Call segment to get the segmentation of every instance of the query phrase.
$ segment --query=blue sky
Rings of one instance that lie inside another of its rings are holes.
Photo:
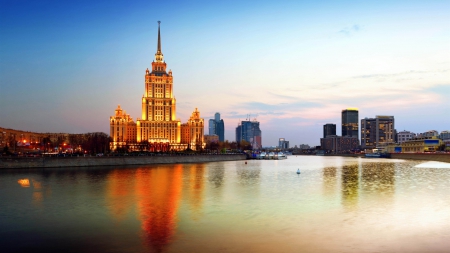
[[[395,115],[397,130],[409,130],[415,132],[450,130],[450,17],[450,1],[444,1],[300,1],[190,1],[183,3],[176,1],[54,1],[0,1],[0,127],[42,132],[63,132],[76,133],[100,131],[109,133],[109,118],[119,103],[135,120],[141,115],[140,99],[144,91],[144,70],[150,67],[156,51],[157,21],[161,19],[162,50],[166,61],[174,76],[174,91],[177,101],[177,116],[185,123],[196,106],[206,121],[219,111],[225,122],[225,138],[232,141],[237,123],[249,116],[261,122],[264,146],[276,145],[279,137],[283,137],[290,141],[291,146],[302,144],[318,145],[324,123],[335,123],[340,134],[340,115],[342,108],[357,107],[360,111],[360,118],[387,115]]]

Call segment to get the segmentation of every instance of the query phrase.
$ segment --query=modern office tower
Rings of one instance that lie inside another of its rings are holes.
[[[323,138],[325,138],[329,135],[336,135],[336,124],[328,123],[323,126]]]
[[[364,149],[368,149],[379,148],[385,146],[390,143],[394,143],[394,133],[395,125],[394,116],[376,116],[376,118],[366,118],[361,120],[361,147]]]
[[[236,129],[236,142],[240,143],[243,139],[244,140],[248,142],[252,145],[253,149],[260,149],[262,146],[262,133],[259,126],[260,122],[254,121],[241,121],[237,128]]]
[[[208,126],[209,131],[208,133],[209,135],[213,135],[216,134],[216,126],[215,121],[216,123],[215,119],[209,119]]]
[[[342,110],[342,136],[350,136],[358,138],[358,130],[359,132],[358,123],[359,119],[358,114],[358,109],[354,108],[348,108],[350,109],[346,109]]]
[[[397,133],[397,142],[401,144],[402,143],[404,142],[412,139],[416,136],[415,133],[409,131],[403,130],[405,131],[401,131]]]
[[[224,123],[223,119],[220,119],[220,113],[216,112],[218,113],[215,113],[214,119],[210,119],[209,122],[209,135],[214,135],[214,134],[219,136],[219,141],[223,142],[224,140]]]
[[[281,149],[289,149],[289,141],[286,141],[285,138],[279,138],[279,143],[278,147]]]

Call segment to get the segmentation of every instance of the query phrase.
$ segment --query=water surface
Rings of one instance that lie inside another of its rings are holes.
[[[285,161],[246,161],[128,167],[105,167],[50,169],[0,170],[0,252],[6,252],[176,252],[448,252],[450,245],[450,168],[428,168],[425,162],[388,159],[375,159],[309,156],[291,156]],[[295,174],[298,168],[302,174]]]

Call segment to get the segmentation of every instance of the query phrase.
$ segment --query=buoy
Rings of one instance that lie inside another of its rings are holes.
[[[301,173],[299,169],[297,170],[297,174],[300,174]]]

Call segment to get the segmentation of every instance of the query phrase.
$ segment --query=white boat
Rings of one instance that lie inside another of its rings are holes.
[[[269,152],[267,160],[268,159],[274,159],[275,154],[273,153],[275,152]]]
[[[266,155],[266,152],[260,152],[262,153],[258,154],[257,159],[265,159]]]
[[[282,152],[278,152],[276,156],[277,158],[276,159],[280,160],[287,159],[287,156]]]

